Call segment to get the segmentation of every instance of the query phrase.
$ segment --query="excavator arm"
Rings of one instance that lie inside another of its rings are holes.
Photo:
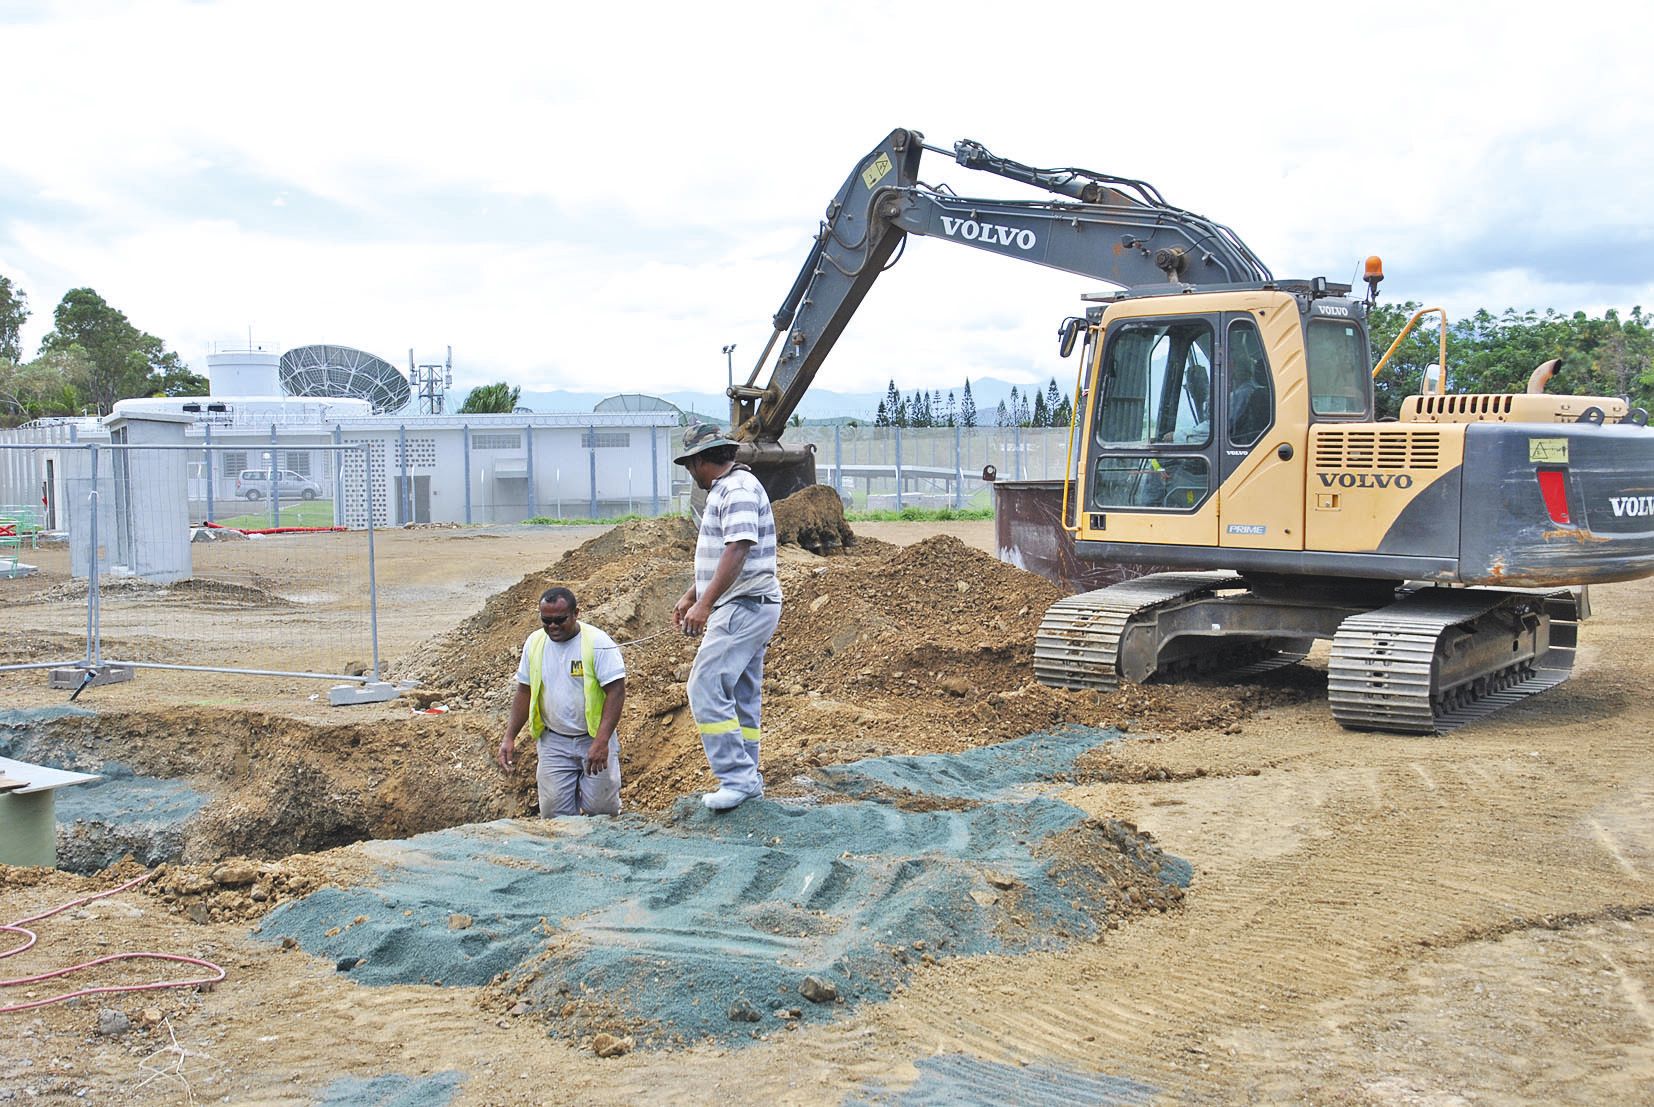
[[[962,140],[950,151],[925,144],[920,133],[898,128],[861,160],[830,202],[808,257],[774,318],[772,335],[745,383],[730,387],[731,425],[748,447],[743,453],[776,499],[814,482],[813,457],[781,447],[780,435],[840,334],[880,273],[893,264],[908,234],[934,237],[1125,287],[1211,285],[1271,280],[1270,272],[1230,228],[1166,203],[1150,184],[1076,168],[1040,169],[995,156],[979,143]],[[918,178],[921,155],[926,151],[952,156],[957,164],[1036,187],[1061,199],[1001,200],[960,197],[943,185],[927,185]],[[768,383],[755,384],[768,365]]]

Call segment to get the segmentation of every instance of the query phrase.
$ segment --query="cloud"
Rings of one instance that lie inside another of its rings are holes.
[[[1386,256],[1390,298],[1451,297],[1450,313],[1508,306],[1590,307],[1652,302],[1643,182],[1654,176],[1654,154],[1636,140],[1654,85],[1638,54],[1652,18],[1639,10],[1618,14],[1611,34],[1593,19],[1531,21],[1526,5],[1318,12],[1314,20],[1285,20],[1218,3],[1182,6],[1173,21],[971,2],[918,10],[864,3],[560,6],[137,1],[33,5],[3,18],[14,103],[0,150],[0,269],[28,290],[36,314],[25,340],[37,342],[64,290],[89,284],[197,366],[212,342],[247,331],[281,345],[336,341],[388,357],[454,346],[457,385],[507,378],[530,389],[714,390],[724,378],[722,345],[734,341],[743,376],[805,255],[826,201],[893,125],[920,126],[935,144],[971,136],[1008,158],[1148,178],[1172,201],[1233,226],[1279,275],[1349,278],[1367,252]],[[821,386],[842,390],[955,387],[965,376],[1068,383],[1073,365],[1055,359],[1055,325],[1095,283],[919,239],[868,296],[822,371]],[[928,153],[920,175],[972,196],[1036,195]]]

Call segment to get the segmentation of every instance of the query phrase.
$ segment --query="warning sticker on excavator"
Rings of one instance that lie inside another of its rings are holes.
[[[870,189],[891,172],[893,165],[888,153],[882,152],[862,171],[862,178],[866,187]]]
[[[1529,463],[1567,463],[1569,459],[1568,439],[1564,438],[1529,438]]]

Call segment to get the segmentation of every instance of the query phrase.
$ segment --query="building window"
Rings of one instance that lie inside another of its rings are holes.
[[[311,476],[311,456],[309,451],[288,450],[284,452],[286,468],[302,476]]]
[[[222,454],[222,472],[230,474],[238,473],[248,467],[248,455],[246,451],[227,451]]]
[[[630,446],[630,432],[598,432],[588,431],[582,433],[581,448],[624,448]]]
[[[517,450],[522,448],[522,441],[520,433],[477,433],[472,435],[472,448],[479,451],[492,451]]]

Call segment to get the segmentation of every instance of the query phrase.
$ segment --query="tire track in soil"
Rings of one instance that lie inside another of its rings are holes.
[[[1631,826],[1648,801],[1646,789],[1619,784],[1642,775],[1643,751],[1632,740],[1608,740],[1590,726],[1534,727],[1519,719],[1488,722],[1451,740],[1397,740],[1374,735],[1341,735],[1345,746],[1252,777],[1075,788],[1065,797],[1091,812],[1120,815],[1123,800],[1166,850],[1195,860],[1198,870],[1185,913],[1136,923],[1102,943],[1055,957],[980,960],[943,967],[917,979],[905,997],[867,1018],[886,1036],[999,1061],[1046,1056],[1087,1069],[1095,1067],[1213,1101],[1272,1085],[1273,1059],[1244,1057],[1259,1026],[1287,1024],[1304,1041],[1316,1040],[1321,1010],[1363,993],[1372,979],[1389,980],[1433,948],[1447,951],[1499,922],[1595,912],[1648,899],[1648,878],[1589,829],[1604,800],[1618,803],[1618,823]],[[1285,737],[1323,741],[1326,729],[1314,705],[1281,713]],[[1205,802],[1227,819],[1224,826],[1192,826],[1208,792],[1248,791],[1238,804]],[[1286,855],[1267,856],[1279,822],[1294,825],[1296,843]],[[1180,800],[1173,808],[1149,805],[1169,792]],[[1293,786],[1295,773],[1316,773],[1309,786]],[[1193,745],[1214,737],[1202,734],[1179,739]],[[1349,763],[1332,772],[1316,759]]]

